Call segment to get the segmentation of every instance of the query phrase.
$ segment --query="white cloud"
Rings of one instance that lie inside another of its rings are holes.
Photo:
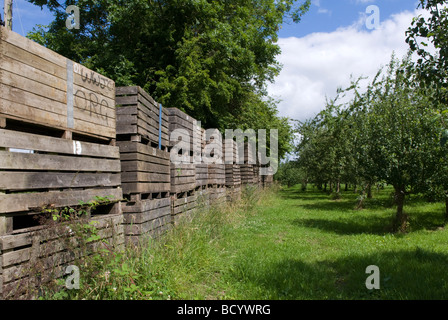
[[[302,38],[279,38],[279,44],[282,50],[279,60],[283,65],[283,69],[275,84],[270,85],[268,89],[271,95],[282,100],[279,106],[280,114],[294,119],[303,120],[310,118],[324,108],[326,96],[334,99],[338,87],[347,87],[350,83],[350,76],[357,78],[361,76],[373,77],[381,66],[387,65],[393,52],[400,58],[406,55],[409,48],[405,41],[405,32],[411,24],[412,18],[423,12],[421,11],[405,12],[392,16],[389,20],[382,21],[379,29],[369,31],[358,21],[348,28],[342,28],[330,33],[314,33]]]

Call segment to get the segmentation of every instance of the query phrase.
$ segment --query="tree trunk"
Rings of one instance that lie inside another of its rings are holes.
[[[404,204],[405,198],[405,191],[403,187],[397,187],[399,188],[395,188],[395,198],[397,206],[397,211],[395,220],[394,231],[402,232],[406,232],[407,231],[407,227],[408,217],[403,211]]]
[[[327,183],[325,183],[324,186],[324,192],[328,191],[327,190]]]
[[[349,191],[348,190],[348,185],[346,182],[345,187],[345,192]]]
[[[372,199],[372,190],[370,182],[367,187],[367,197],[368,199]]]
[[[357,193],[357,184],[355,184],[354,187],[354,193]]]
[[[340,182],[339,181],[337,182],[336,193],[340,193]]]

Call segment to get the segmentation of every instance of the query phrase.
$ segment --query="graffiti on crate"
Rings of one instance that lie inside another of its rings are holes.
[[[76,91],[74,98],[75,107],[89,112],[91,116],[94,114],[98,115],[101,119],[105,120],[108,125],[108,118],[106,114],[107,109],[110,108],[109,104],[106,99],[105,99],[93,92],[88,92],[81,88]],[[86,83],[95,85],[103,90],[106,89],[110,91],[114,91],[114,85],[113,81],[104,77],[93,71],[90,71],[84,68],[80,64],[74,63],[74,72],[80,75],[83,82]]]
[[[75,98],[74,101],[77,108],[90,112],[90,115],[95,114],[108,123],[108,119],[107,114],[103,113],[104,109],[102,108],[109,108],[108,102],[104,99],[100,99],[96,94],[91,92],[89,93],[84,92],[82,89],[78,89],[75,94]]]

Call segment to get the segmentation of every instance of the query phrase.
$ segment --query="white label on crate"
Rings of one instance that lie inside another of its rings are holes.
[[[73,141],[73,153],[76,155],[82,155],[82,146],[80,141]]]

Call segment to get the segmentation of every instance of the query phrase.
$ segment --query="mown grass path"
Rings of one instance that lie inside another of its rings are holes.
[[[298,188],[280,190],[278,195],[267,200],[257,210],[256,214],[246,218],[243,222],[227,229],[219,242],[222,258],[221,263],[226,263],[227,267],[221,267],[220,285],[222,292],[221,298],[236,299],[448,299],[448,230],[442,228],[444,204],[429,204],[415,197],[406,203],[405,210],[410,216],[411,230],[408,234],[391,234],[390,228],[394,211],[389,195],[391,190],[387,189],[375,194],[375,198],[367,201],[365,210],[355,210],[356,195],[351,193],[344,194],[342,200],[332,201],[327,194],[311,190],[302,193]],[[368,265],[377,265],[380,270],[380,290],[367,290],[365,283],[368,276],[365,272]]]

